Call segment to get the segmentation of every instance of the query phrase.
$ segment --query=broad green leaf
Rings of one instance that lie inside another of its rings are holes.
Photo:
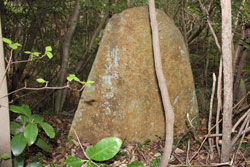
[[[33,52],[32,54],[35,56],[38,56],[42,53],[38,52]]]
[[[43,122],[44,118],[41,116],[37,114],[33,114],[31,117],[32,122],[37,123]]]
[[[19,123],[12,121],[10,123],[10,130],[13,131],[17,130],[21,128],[21,125]]]
[[[18,47],[22,46],[22,45],[18,43],[16,43],[12,44]]]
[[[2,37],[4,38],[2,38],[3,42],[4,42],[8,44],[12,44],[12,41],[10,39]]]
[[[10,158],[11,157],[7,154],[5,153],[0,156],[0,160],[3,159],[1,160],[6,160]]]
[[[93,162],[89,161],[88,164],[89,167],[97,167]]]
[[[132,162],[126,166],[129,167],[136,167],[140,166],[144,167],[144,164],[142,162],[138,161],[134,161]]]
[[[27,113],[28,118],[32,117],[31,116],[31,111],[28,105],[24,105],[24,103],[22,106]]]
[[[14,157],[14,167],[24,167],[24,158],[21,156],[16,156],[18,157]]]
[[[18,43],[13,43],[15,44],[9,44],[9,47],[15,50],[16,49],[20,46],[22,46]]]
[[[112,158],[118,153],[120,149],[122,144],[122,140],[118,138],[114,137],[109,137],[101,140],[94,146],[90,146],[86,151],[86,155],[87,155],[89,159],[97,161],[103,161],[108,160]]]
[[[11,139],[11,147],[12,153],[15,155],[13,156],[17,156],[19,155],[23,152],[25,148],[27,143],[23,132],[21,132],[17,134]]]
[[[78,82],[81,82],[79,78],[75,76],[74,80]]]
[[[70,74],[67,78],[68,81],[72,81],[76,76],[74,74]]]
[[[33,53],[29,51],[24,51],[24,53],[29,54]]]
[[[24,115],[21,115],[22,122],[24,126],[25,126],[28,121],[28,117]]]
[[[50,147],[49,144],[48,144],[44,141],[42,139],[38,138],[35,143],[35,145],[36,145],[45,151],[48,152],[50,151]]]
[[[43,167],[42,163],[38,162],[33,162],[29,164],[28,163],[27,167]]]
[[[54,138],[55,137],[55,133],[53,127],[47,123],[45,122],[41,122],[39,123],[45,132],[50,138]]]
[[[42,78],[39,78],[35,80],[39,83],[46,83],[47,81]]]
[[[26,115],[29,119],[31,115],[31,112],[29,108],[30,107],[26,105],[18,106],[14,105],[10,105],[9,109],[13,112],[20,114]]]
[[[53,54],[50,52],[46,52],[46,54],[49,59],[53,58]]]
[[[45,52],[51,52],[52,51],[52,47],[50,46],[46,46],[45,50],[47,51]]]
[[[36,141],[38,133],[38,129],[37,124],[31,123],[30,123],[25,127],[24,132],[24,136],[26,139],[28,146],[31,146]]]
[[[85,161],[87,160],[83,160],[79,158],[71,156],[68,156],[66,160],[66,163],[71,166],[74,167],[81,167],[81,165],[82,165],[84,161]]]

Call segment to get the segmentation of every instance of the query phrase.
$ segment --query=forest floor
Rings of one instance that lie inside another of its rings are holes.
[[[59,166],[66,161],[67,156],[74,156],[83,159],[87,159],[81,148],[79,143],[73,139],[68,139],[68,134],[71,124],[73,118],[73,114],[57,114],[53,115],[45,115],[45,120],[53,126],[57,136],[53,139],[49,139],[49,143],[51,144],[51,152],[46,153],[36,147],[32,147],[27,150],[25,154],[29,161],[38,161],[43,162],[44,166],[49,167],[54,167]],[[202,125],[197,132],[188,132],[174,142],[178,147],[173,148],[173,152],[169,164],[172,166],[220,166],[219,161],[219,156],[216,152],[216,147],[214,150],[213,159],[210,154],[207,140],[202,144],[203,141],[207,133],[207,128]],[[103,162],[106,166],[125,167],[129,164],[132,166],[140,166],[138,165],[133,165],[133,161],[142,162],[144,166],[153,167],[157,167],[160,161],[159,157],[160,157],[163,151],[164,140],[159,138],[158,140],[154,141],[147,140],[145,143],[132,143],[125,141],[119,153],[115,157],[108,161]],[[250,138],[246,137],[243,142],[242,147],[236,155],[236,149],[233,153],[233,157],[232,166],[243,167],[250,167]],[[81,144],[85,150],[91,145],[88,143],[81,143]],[[46,134],[40,134],[42,138],[47,139]]]

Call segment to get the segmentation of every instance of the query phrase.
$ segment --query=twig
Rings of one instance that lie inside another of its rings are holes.
[[[11,49],[10,58],[7,64],[7,66],[4,73],[3,77],[0,84],[0,87],[2,87],[3,82],[6,76],[7,71],[10,67],[11,62],[13,53],[13,49]]]
[[[189,161],[189,157],[190,145],[190,138],[188,141],[188,144],[186,156],[186,165]]]
[[[244,114],[242,115],[240,119],[236,122],[232,129],[232,132],[234,132],[237,127],[241,122],[243,119],[244,121],[244,118],[248,116],[249,113],[250,115],[250,109],[248,109],[248,111]]]
[[[218,77],[217,90],[217,109],[216,118],[216,122],[218,122],[220,118],[220,112],[222,108],[222,101],[221,97],[222,91],[222,57],[220,58],[219,73]],[[219,155],[220,156],[219,138],[220,137],[216,137],[216,148]],[[216,134],[219,134],[219,125],[216,125]]]
[[[241,147],[243,140],[245,136],[245,133],[243,133],[243,136],[242,134],[241,139],[236,152],[235,155],[237,155]],[[249,125],[249,122],[250,120],[248,120],[246,127],[250,126]],[[245,129],[246,129],[246,128],[245,127]]]
[[[210,103],[209,117],[208,126],[208,130],[212,129],[211,128],[212,116],[213,105],[213,101],[215,92],[216,81],[216,77],[214,73],[213,74],[213,80],[212,91]],[[210,159],[213,159],[214,156],[213,151],[213,144],[212,146],[213,142],[213,139],[211,138],[208,139],[210,151]]]
[[[209,131],[207,136],[206,134],[206,136],[203,140],[199,148],[198,149],[189,161],[189,164],[193,159],[193,158],[197,156],[197,155],[201,149],[203,145],[208,137],[208,135],[210,135],[212,130],[218,125],[216,124],[218,124],[223,121],[222,120],[221,118]]]
[[[67,82],[65,86],[59,87],[48,87],[48,83],[47,81],[44,87],[37,88],[33,88],[27,87],[27,85],[25,82],[25,86],[22,88],[16,89],[18,90],[13,91],[8,94],[1,97],[0,98],[0,99],[6,97],[10,95],[18,92],[24,90],[34,90],[38,91],[41,90],[54,89],[52,90],[58,89],[56,90],[60,89],[64,89],[68,88],[74,90],[80,91],[84,89],[85,87],[85,85],[82,86],[81,89],[78,90],[78,89],[71,88],[69,84],[69,82]]]
[[[238,133],[232,140],[232,146],[233,146],[242,134],[244,128],[249,128],[245,125],[249,122],[250,118],[250,113],[249,111],[248,115],[242,124],[240,129]],[[250,112],[250,109],[249,110]]]
[[[76,136],[79,144],[83,152],[88,159],[88,156],[86,156],[85,151],[81,143],[77,134],[75,130],[73,129]]]
[[[213,28],[209,19],[209,13],[202,3],[201,0],[199,0],[200,5],[203,10],[206,14],[208,24],[211,31],[213,35],[217,46],[220,52],[221,52],[221,47],[219,43],[218,39]]]
[[[250,91],[248,91],[247,95],[246,95],[232,108],[234,109],[244,101],[244,98],[245,100],[250,93]]]

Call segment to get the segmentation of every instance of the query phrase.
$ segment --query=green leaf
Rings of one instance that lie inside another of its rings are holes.
[[[50,52],[46,52],[46,54],[49,59],[53,58],[53,54]]]
[[[15,50],[19,47],[14,44],[9,44],[9,47],[14,50]]]
[[[156,157],[160,157],[161,155],[162,154],[158,152],[153,155]]]
[[[118,138],[114,137],[107,137],[109,138],[105,138],[98,142],[94,147],[92,146],[89,147],[86,151],[86,155],[87,155],[89,159],[97,161],[103,161],[108,160],[112,158],[118,153],[120,149],[122,144],[122,140]]]
[[[16,43],[12,44],[18,47],[22,46],[22,45],[18,43]]]
[[[12,121],[10,123],[10,130],[13,131],[17,130],[21,128],[21,125],[19,123]]]
[[[13,112],[20,114],[26,115],[29,119],[31,115],[31,112],[29,108],[30,107],[26,105],[18,106],[14,105],[10,105],[9,109]]]
[[[25,127],[24,132],[24,136],[26,139],[28,146],[31,146],[36,141],[38,133],[38,129],[37,124],[31,123],[30,123]]]
[[[19,155],[23,152],[25,148],[27,143],[23,132],[21,132],[17,134],[11,139],[11,147],[12,153],[15,155],[13,156],[17,156]]]
[[[97,167],[93,162],[89,161],[88,164],[89,167]]]
[[[51,52],[52,51],[52,47],[50,46],[46,46],[45,50],[47,51],[45,52]]]
[[[68,81],[72,81],[76,76],[74,74],[70,74],[67,78]]]
[[[12,44],[12,41],[10,39],[2,37],[4,38],[2,38],[3,42],[4,42],[8,44]]]
[[[18,157],[14,157],[14,167],[24,167],[24,158],[20,156],[16,156]]]
[[[37,114],[33,114],[31,117],[32,122],[37,123],[43,122],[44,118],[41,116]]]
[[[45,132],[50,138],[54,138],[55,137],[55,133],[53,127],[47,123],[45,122],[41,122],[39,123]]]
[[[151,167],[160,167],[160,159],[153,159],[150,165],[148,166]]]
[[[29,51],[24,51],[24,53],[29,54],[33,53]]]
[[[7,154],[5,153],[0,156],[0,162],[2,158],[3,161],[4,160],[6,160],[10,158],[11,157]]]
[[[31,111],[28,105],[24,105],[24,104],[20,107],[23,107],[27,114],[28,118],[32,117],[31,116]],[[25,114],[24,113],[24,115],[25,115]]]
[[[38,52],[33,52],[32,54],[35,56],[38,56],[42,53]]]
[[[143,147],[142,144],[138,142],[137,145],[140,151],[143,151]]]
[[[88,81],[84,84],[88,87],[92,86],[91,85],[92,83],[93,85],[94,81]]]
[[[38,138],[35,143],[35,145],[36,145],[45,151],[48,152],[50,151],[50,147],[49,144],[48,144],[44,141],[42,139]]]
[[[136,167],[140,166],[144,167],[144,164],[142,162],[138,161],[134,161],[132,162],[126,166],[129,167]]]
[[[21,115],[22,122],[24,126],[25,126],[28,121],[28,117],[24,115]]]
[[[27,167],[43,167],[42,163],[38,162],[33,162],[29,164],[28,163]]]
[[[35,80],[39,83],[46,83],[47,81],[42,78],[39,78]]]
[[[66,160],[66,162],[67,164],[72,166],[73,167],[81,167],[81,166],[85,160],[83,160],[79,158],[71,156],[68,156]]]
[[[73,79],[77,82],[81,82],[79,78],[77,77],[76,77]]]

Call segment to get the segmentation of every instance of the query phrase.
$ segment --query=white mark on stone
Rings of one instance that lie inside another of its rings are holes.
[[[175,104],[178,102],[179,96],[177,96],[174,101],[174,105]]]
[[[109,99],[113,97],[114,97],[114,93],[112,92],[110,92],[106,94],[105,97]]]
[[[181,52],[182,56],[185,52],[179,45],[180,54]]]

